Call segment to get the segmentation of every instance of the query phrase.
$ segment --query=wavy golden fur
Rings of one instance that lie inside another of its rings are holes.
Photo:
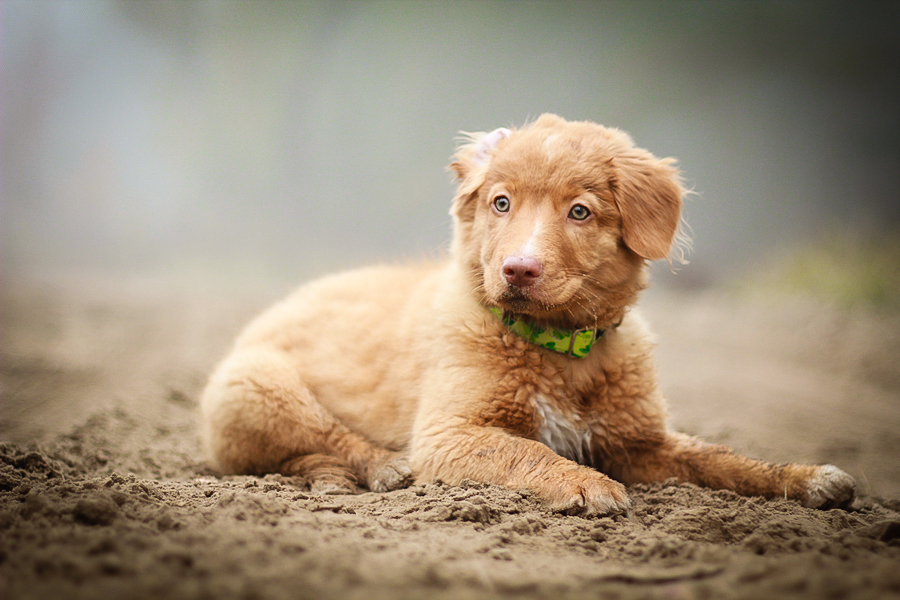
[[[807,506],[842,506],[854,498],[854,480],[834,466],[770,465],[667,429],[666,410],[651,358],[652,339],[633,304],[647,281],[647,261],[667,258],[678,230],[683,191],[672,159],[660,159],[635,146],[626,133],[587,122],[568,122],[551,114],[523,128],[472,135],[454,156],[451,167],[460,182],[451,209],[456,229],[448,261],[412,267],[376,267],[328,277],[308,284],[251,322],[211,378],[201,400],[203,438],[213,466],[226,473],[303,475],[319,491],[346,491],[358,484],[379,492],[437,478],[451,484],[468,479],[530,490],[555,510],[589,515],[629,510],[625,485],[674,478],[748,495],[793,497]],[[488,310],[491,306],[544,327],[604,330],[586,357],[580,359],[535,345],[516,335]]]

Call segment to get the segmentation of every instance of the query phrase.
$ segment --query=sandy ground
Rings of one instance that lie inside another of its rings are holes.
[[[302,481],[279,477],[217,477],[202,464],[195,424],[196,399],[208,372],[247,319],[287,289],[277,285],[240,288],[190,281],[60,278],[4,282],[0,366],[0,598],[50,598],[508,598],[899,598],[900,584],[900,317],[867,310],[838,309],[802,300],[769,297],[740,300],[714,293],[654,292],[642,303],[659,336],[658,362],[675,426],[763,459],[835,463],[856,477],[862,494],[850,510],[814,511],[785,500],[764,501],[672,482],[630,489],[636,508],[633,517],[587,518],[550,514],[524,492],[474,484],[457,487],[431,484],[385,494],[313,496]]]

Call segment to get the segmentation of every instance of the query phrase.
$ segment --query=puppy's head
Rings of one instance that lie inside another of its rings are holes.
[[[457,152],[450,166],[460,180],[451,212],[456,224],[452,255],[465,266],[482,301],[556,327],[606,327],[617,321],[645,284],[645,261],[667,257],[680,221],[682,189],[672,159],[659,159],[634,145],[628,134],[587,122],[568,122],[553,115],[545,115],[521,130],[499,129],[487,134],[474,134]]]

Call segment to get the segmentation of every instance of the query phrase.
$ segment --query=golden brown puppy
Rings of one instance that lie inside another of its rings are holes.
[[[665,404],[651,360],[651,339],[640,316],[630,308],[646,284],[646,262],[668,256],[680,219],[682,189],[671,160],[659,160],[617,130],[546,114],[528,127],[476,135],[459,149],[451,166],[460,181],[452,209],[456,230],[448,262],[414,267],[379,267],[328,277],[307,285],[251,322],[211,378],[201,400],[204,441],[214,466],[227,473],[304,475],[318,491],[349,490],[358,482],[377,492],[437,478],[451,484],[467,479],[534,491],[551,509],[592,515],[629,509],[624,485],[672,478],[754,496],[794,498],[809,507],[844,506],[854,498],[855,481],[836,467],[763,463],[667,429]]]

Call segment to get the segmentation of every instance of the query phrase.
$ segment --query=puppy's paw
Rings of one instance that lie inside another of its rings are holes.
[[[806,497],[802,502],[804,507],[826,509],[847,507],[854,501],[856,490],[856,484],[853,478],[845,472],[832,465],[825,465],[817,468],[812,477],[808,480],[806,489],[807,493]]]
[[[309,482],[311,493],[319,495],[337,495],[354,494],[358,491],[356,486],[351,479],[340,477],[326,476],[322,476]]]
[[[631,514],[631,502],[623,485],[598,472],[592,471],[586,474],[580,473],[575,477],[563,478],[554,482],[541,495],[545,497],[550,509],[554,511],[572,515],[595,516],[619,513]]]
[[[370,490],[376,492],[385,492],[407,487],[413,482],[413,474],[407,457],[403,454],[391,453],[384,460],[370,466],[368,470],[367,484]]]
[[[307,480],[311,491],[316,494],[351,494],[356,492],[356,484],[357,478],[348,464],[339,458],[322,454],[311,454],[294,457],[283,462],[277,471],[286,476],[300,476]]]

